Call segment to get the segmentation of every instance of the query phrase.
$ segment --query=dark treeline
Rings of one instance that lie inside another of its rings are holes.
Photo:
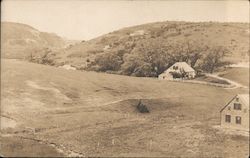
[[[91,70],[105,72],[114,73],[132,76],[145,77],[156,77],[164,71],[169,67],[176,62],[181,61],[186,62],[194,68],[195,70],[200,71],[212,73],[219,67],[227,63],[223,62],[223,58],[230,53],[227,49],[221,46],[216,46],[210,47],[204,44],[198,44],[191,41],[182,42],[174,44],[163,43],[156,40],[148,41],[144,41],[136,44],[132,43],[129,45],[123,46],[111,51],[97,55],[94,60],[88,64],[87,70]]]

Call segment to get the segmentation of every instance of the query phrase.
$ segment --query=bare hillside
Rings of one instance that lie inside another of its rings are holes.
[[[152,51],[156,50],[159,47],[184,45],[188,42],[192,43],[193,47],[206,46],[213,48],[221,45],[230,51],[230,55],[228,55],[227,60],[236,62],[246,58],[249,54],[249,24],[245,23],[227,23],[205,22],[194,23],[192,22],[166,22],[151,23],[132,27],[126,28],[112,32],[89,41],[79,43],[67,49],[65,54],[60,57],[58,61],[66,61],[78,67],[84,67],[86,63],[86,60],[94,60],[97,55],[111,53],[116,54],[120,51],[122,53],[121,58],[124,59],[126,55],[132,53],[140,48],[144,50],[152,49]]]
[[[240,61],[245,61],[249,59],[249,24],[245,23],[227,23],[205,22],[196,23],[190,22],[171,22],[167,21],[147,24],[125,28],[106,34],[91,40],[78,42],[66,41],[54,34],[44,33],[37,30],[27,25],[14,23],[2,23],[2,56],[6,58],[19,58],[38,63],[58,66],[61,65],[71,65],[79,70],[87,70],[105,72],[130,76],[151,77],[156,77],[174,63],[180,61],[185,61],[197,70],[205,71],[210,73],[214,71],[218,68],[231,62],[236,63]],[[216,63],[208,63],[214,61],[208,59],[218,59]],[[211,69],[209,65],[214,65]]]
[[[31,55],[33,52],[33,55],[39,55],[41,50],[46,49],[44,48],[55,49],[62,48],[66,45],[65,40],[55,34],[51,33],[41,32],[38,30],[28,25],[24,24],[9,22],[1,22],[1,53],[2,57],[7,58],[17,58],[22,59],[26,57]]]

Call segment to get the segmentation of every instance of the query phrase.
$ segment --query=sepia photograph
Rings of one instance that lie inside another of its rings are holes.
[[[250,6],[248,0],[1,0],[1,85],[0,92],[1,96],[0,113],[0,157],[122,157],[207,158],[248,158],[250,149],[249,140],[249,66],[250,44]]]

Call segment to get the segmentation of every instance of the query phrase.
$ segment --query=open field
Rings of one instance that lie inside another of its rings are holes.
[[[202,76],[195,79],[195,80],[208,82],[212,83],[216,83],[221,84],[230,85],[230,83],[224,80],[218,79],[213,77],[207,76]]]
[[[127,156],[154,157],[158,156],[213,157],[247,157],[249,149],[249,138],[244,136],[228,135],[213,127],[220,124],[220,110],[236,93],[249,93],[248,89],[225,89],[217,87],[195,84],[172,82],[150,78],[140,78],[91,72],[70,71],[54,67],[23,62],[15,60],[2,60],[1,70],[2,74],[1,81],[1,116],[15,120],[15,126],[7,128],[1,130],[1,154],[5,156],[42,156],[60,156],[62,151],[65,156]],[[139,99],[148,107],[150,114],[141,114],[135,109]],[[10,148],[12,144],[17,144],[17,149]],[[21,140],[26,143],[19,144]],[[44,155],[45,150],[49,152]]]
[[[0,137],[1,139],[1,153],[3,153],[4,154],[1,156],[5,156],[12,157],[24,155],[28,157],[35,157],[40,156],[47,157],[52,155],[56,157],[60,157],[65,156],[61,153],[60,153],[55,149],[45,144],[38,143],[37,141],[30,139],[26,139],[18,137]]]
[[[238,67],[234,67],[232,68],[227,68],[224,72],[220,74],[220,76],[234,81],[239,83],[245,86],[248,86],[249,88],[249,68],[242,68]]]

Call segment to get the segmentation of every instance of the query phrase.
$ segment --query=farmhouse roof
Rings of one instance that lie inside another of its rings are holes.
[[[184,69],[184,71],[188,72],[192,72],[195,71],[192,67],[185,62],[176,62],[176,63],[171,66],[171,67],[176,66],[180,67]]]
[[[234,100],[237,96],[242,103],[243,101],[244,106],[245,104],[246,106],[249,110],[249,94],[238,94],[232,98],[220,111],[221,112]]]

